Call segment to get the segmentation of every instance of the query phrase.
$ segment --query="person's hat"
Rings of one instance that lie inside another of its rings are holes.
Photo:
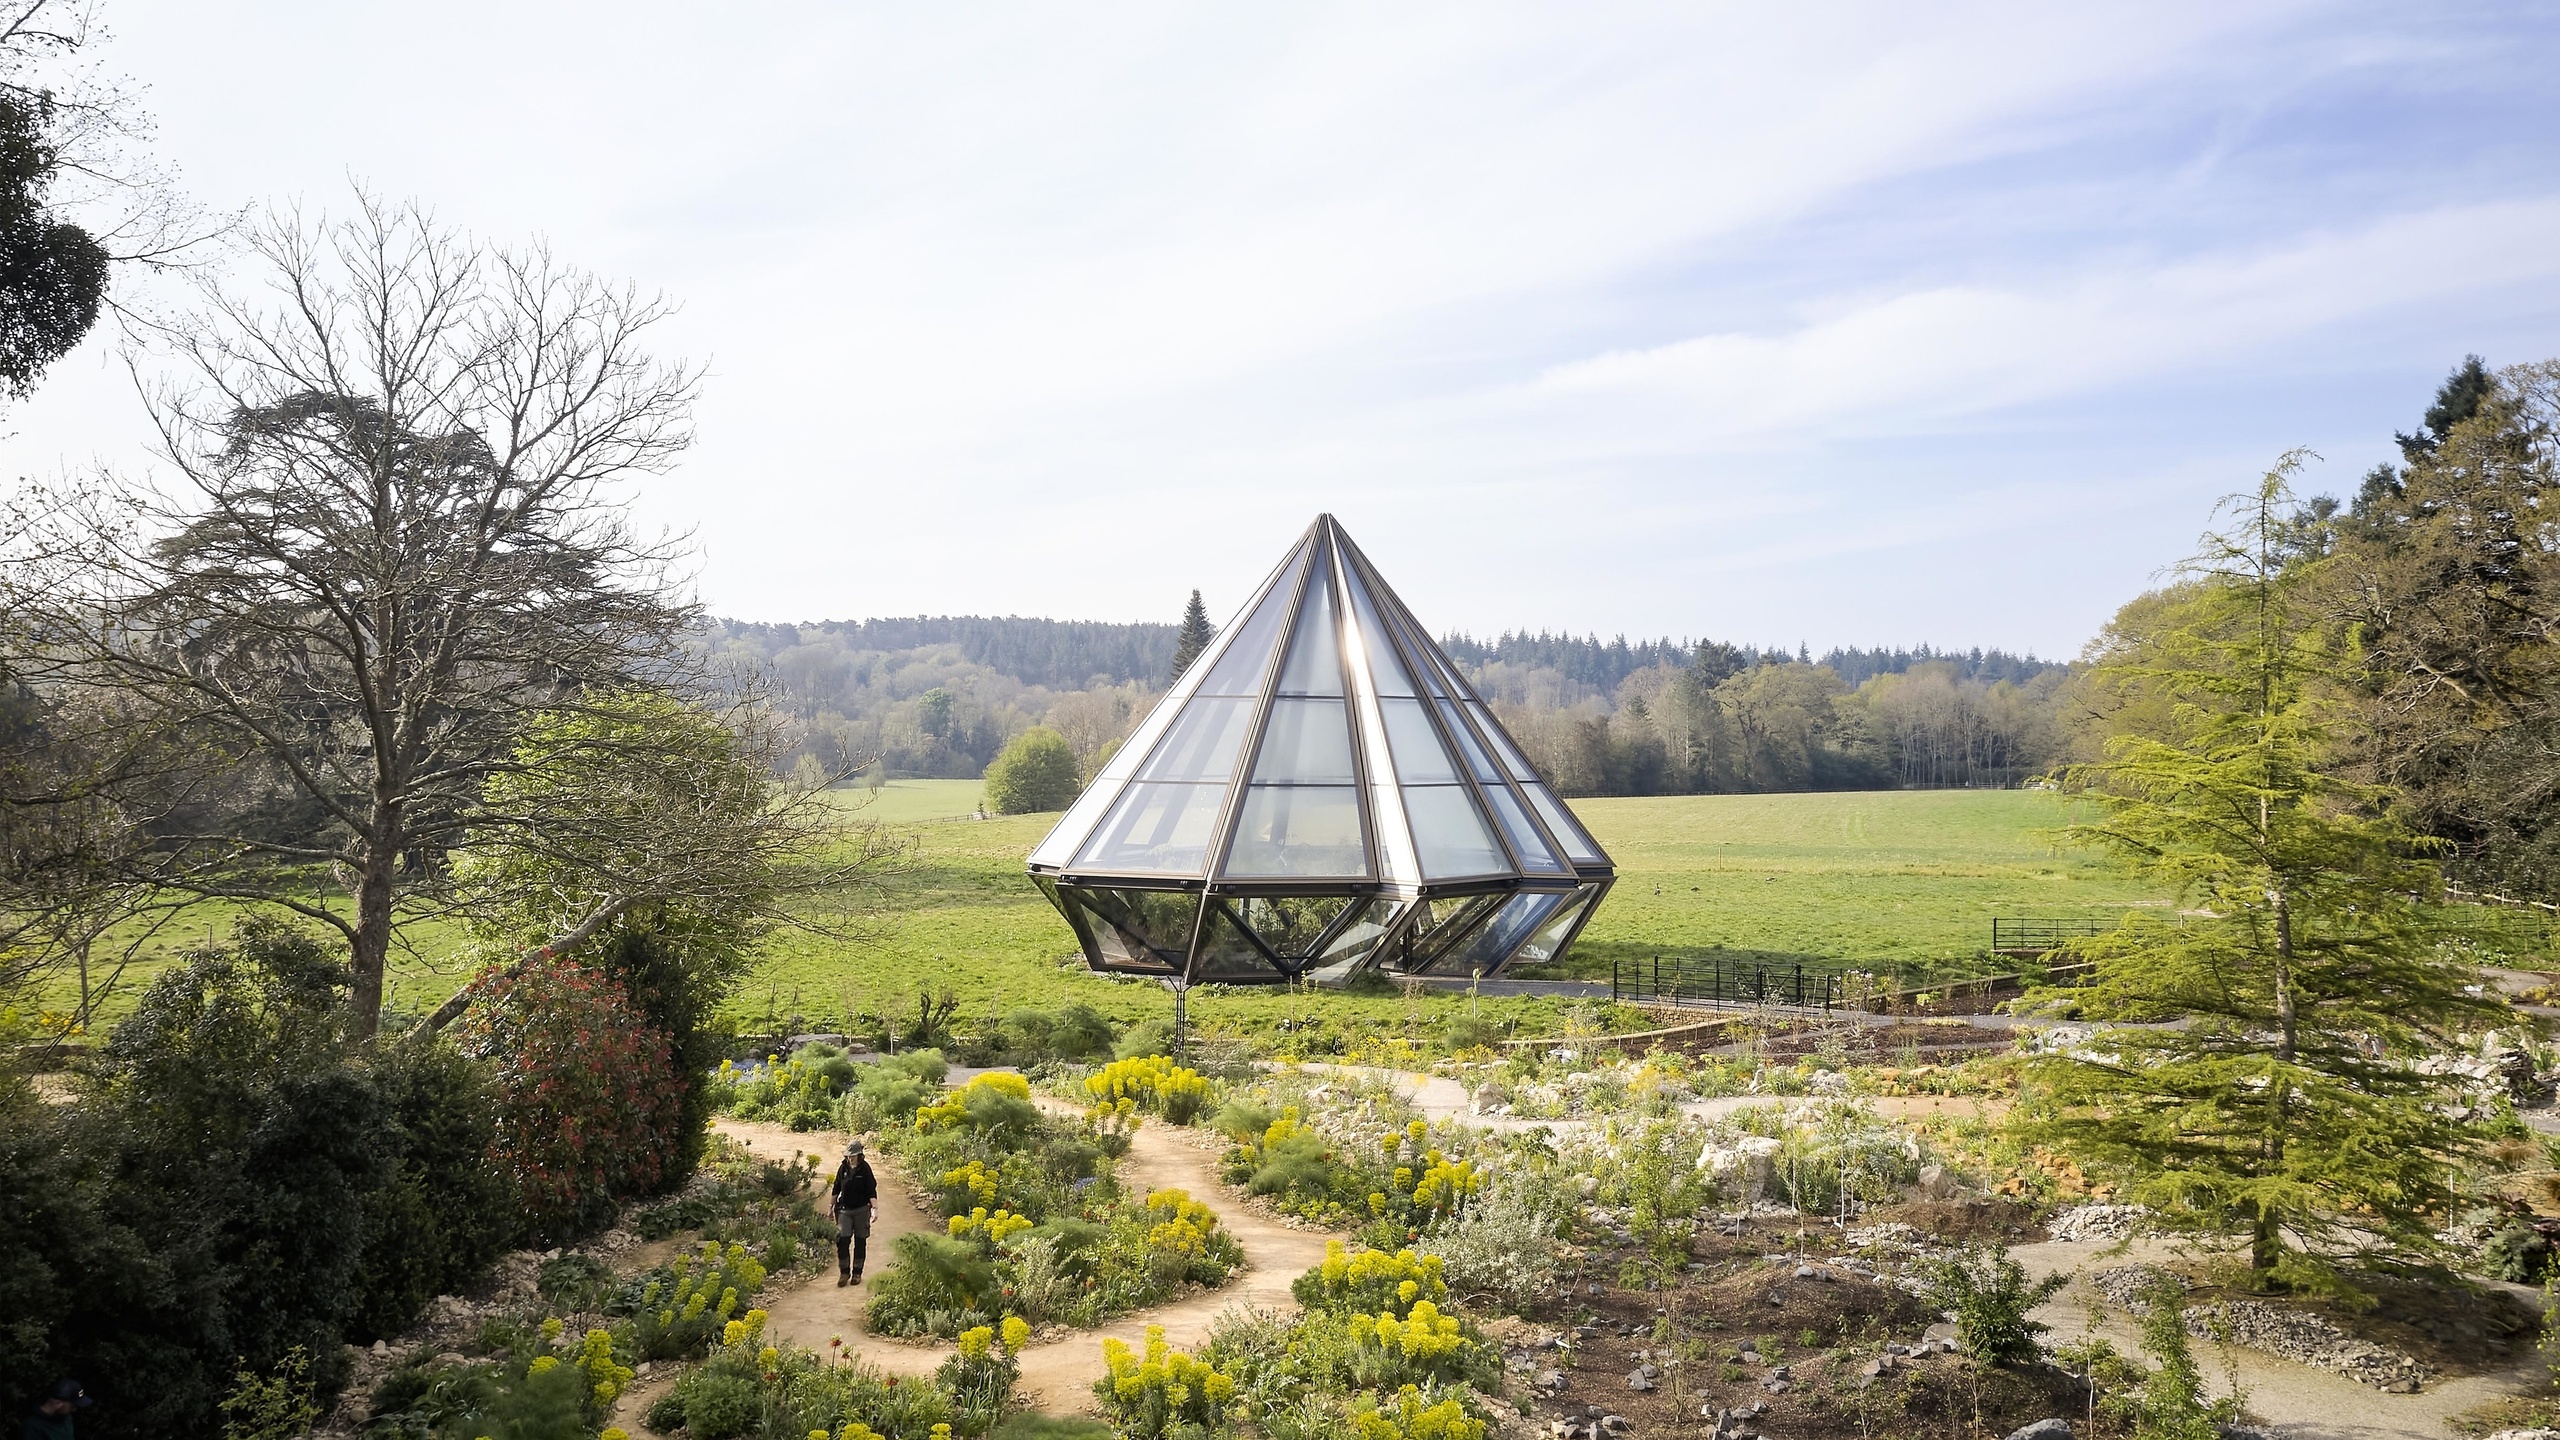
[[[864,1151],[864,1146],[862,1140],[856,1139],[849,1142],[844,1153],[848,1157],[861,1155]]]
[[[73,1404],[77,1408],[85,1409],[93,1404],[93,1398],[87,1395],[80,1382],[69,1378],[59,1382],[53,1389],[52,1399]]]

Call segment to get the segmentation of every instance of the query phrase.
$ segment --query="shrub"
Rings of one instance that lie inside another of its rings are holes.
[[[679,1382],[676,1392],[685,1428],[695,1440],[729,1440],[759,1426],[763,1410],[763,1394],[756,1382],[743,1376],[705,1371]]]
[[[2551,1242],[2538,1228],[2521,1220],[2509,1220],[2491,1233],[2481,1252],[2481,1270],[2495,1278],[2513,1283],[2538,1284],[2553,1270]]]
[[[1195,1071],[1177,1066],[1162,1055],[1117,1059],[1086,1079],[1085,1088],[1097,1105],[1112,1106],[1124,1100],[1175,1125],[1188,1125],[1207,1108],[1210,1092],[1208,1081]]]
[[[600,1308],[612,1275],[610,1268],[592,1256],[571,1252],[544,1260],[537,1269],[536,1288],[541,1298],[558,1310],[594,1310]]]
[[[648,1026],[624,992],[600,970],[557,961],[529,966],[514,977],[491,970],[474,983],[480,990],[461,1038],[466,1052],[493,1063],[499,1111],[493,1157],[511,1185],[528,1233],[545,1239],[606,1221],[617,1200],[649,1190],[667,1173],[661,1133],[674,1125],[676,1084],[667,1039]]]
[[[481,1070],[449,1044],[438,1039],[420,1044],[384,1043],[373,1073],[385,1112],[380,1144],[386,1153],[386,1173],[364,1201],[364,1248],[356,1279],[358,1294],[349,1337],[364,1342],[406,1331],[434,1296],[458,1291],[511,1244],[518,1229],[507,1182],[490,1157],[496,1138],[495,1102]]]
[[[965,1240],[925,1233],[909,1233],[895,1241],[893,1263],[873,1283],[867,1318],[873,1330],[892,1335],[957,1332],[960,1320],[972,1315],[991,1319],[1000,1290],[993,1261],[980,1246]]]
[[[245,1369],[237,1373],[233,1390],[220,1402],[224,1440],[291,1440],[306,1433],[321,1412],[313,1397],[309,1355],[299,1346],[292,1348],[270,1373],[262,1375]]]
[[[1461,1296],[1487,1296],[1515,1312],[1554,1289],[1559,1269],[1554,1242],[1563,1211],[1524,1179],[1507,1179],[1488,1191],[1423,1247],[1424,1252],[1441,1260],[1448,1286]]]
[[[988,803],[1000,814],[1022,814],[1061,810],[1073,802],[1081,788],[1080,765],[1071,746],[1059,732],[1044,726],[1031,727],[1008,743],[987,766],[985,773],[985,791]]]
[[[1404,1385],[1390,1401],[1365,1401],[1354,1407],[1349,1418],[1357,1440],[1484,1440],[1486,1423],[1469,1416],[1463,1404],[1454,1397],[1433,1402],[1426,1399],[1415,1385]]]
[[[1114,1058],[1131,1059],[1169,1054],[1174,1048],[1175,1037],[1173,1025],[1169,1019],[1151,1019],[1142,1022],[1123,1033],[1113,1049]]]
[[[852,1085],[841,1104],[842,1127],[859,1133],[876,1132],[911,1123],[916,1111],[930,1098],[948,1070],[943,1054],[936,1049],[892,1055],[870,1064],[857,1066]]]
[[[348,1373],[340,1331],[357,1308],[368,1195],[386,1175],[381,1098],[373,1075],[341,1047],[343,961],[309,936],[263,921],[243,923],[230,944],[197,950],[158,977],[97,1058],[78,1106],[35,1104],[19,1084],[1,1106],[0,1193],[10,1220],[0,1227],[1,1376],[38,1384],[66,1373],[112,1377],[148,1363],[149,1384],[109,1387],[80,1428],[106,1436],[217,1433],[217,1407],[243,1370],[272,1375],[297,1346],[311,1357],[311,1385],[325,1399]]]
[[[1328,1240],[1325,1259],[1292,1282],[1292,1294],[1305,1308],[1336,1313],[1387,1314],[1400,1321],[1408,1317],[1417,1303],[1428,1302],[1436,1306],[1449,1299],[1437,1255],[1418,1255],[1408,1248],[1391,1254],[1373,1249],[1350,1254],[1340,1240]]]
[[[1118,1434],[1132,1440],[1160,1440],[1184,1426],[1213,1428],[1223,1420],[1236,1392],[1233,1379],[1210,1364],[1168,1347],[1162,1325],[1147,1326],[1143,1351],[1137,1352],[1115,1337],[1105,1338],[1103,1349],[1107,1373],[1094,1387]]]
[[[724,1247],[706,1240],[699,1251],[680,1258],[665,1283],[653,1281],[644,1286],[634,1320],[633,1342],[640,1356],[652,1360],[688,1358],[702,1354],[712,1344],[723,1339],[730,1321],[739,1318],[760,1329],[763,1313],[746,1305],[766,1280],[766,1267],[735,1241]]]
[[[995,1072],[976,1076],[965,1086],[949,1093],[940,1102],[917,1109],[912,1125],[919,1131],[964,1127],[973,1131],[1016,1139],[1029,1133],[1039,1124],[1039,1112],[1031,1100],[1028,1082],[1018,1074]]]
[[[2193,1356],[2184,1320],[2182,1289],[2176,1281],[2165,1276],[2154,1278],[2137,1305],[2143,1345],[2157,1363],[2128,1406],[2118,1406],[2120,1418],[2132,1418],[2139,1440],[2216,1440],[2224,1426],[2238,1422],[2242,1400],[2236,1396],[2208,1403],[2202,1375]]]
[[[2067,1285],[2068,1275],[2053,1275],[2030,1285],[2022,1265],[2005,1255],[1969,1249],[1952,1258],[1931,1263],[1923,1278],[1927,1297],[1934,1308],[1955,1313],[1962,1348],[1976,1359],[1995,1365],[2023,1365],[2039,1357],[2036,1337],[2050,1328],[2029,1318],[2029,1313]]]
[[[1375,1346],[1374,1354],[1364,1356],[1363,1370],[1386,1383],[1417,1380],[1454,1380],[1464,1377],[1470,1343],[1462,1334],[1458,1319],[1443,1315],[1431,1300],[1415,1300],[1404,1318],[1385,1310],[1375,1316],[1352,1316],[1352,1333],[1365,1351]]]
[[[955,1339],[955,1351],[937,1368],[934,1384],[951,1398],[954,1430],[964,1435],[982,1435],[993,1429],[1009,1407],[1020,1372],[1017,1354],[1029,1337],[1029,1326],[1018,1318],[1009,1317],[999,1326],[979,1326],[961,1332]]]

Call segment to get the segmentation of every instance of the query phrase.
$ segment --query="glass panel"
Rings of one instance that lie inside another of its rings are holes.
[[[1195,981],[1268,981],[1280,978],[1281,970],[1237,926],[1222,908],[1213,908],[1203,925],[1200,947],[1190,975]]]
[[[1295,959],[1311,954],[1327,927],[1355,902],[1355,897],[1329,897],[1252,897],[1226,902],[1242,923],[1278,955]]]
[[[1573,892],[1567,903],[1556,911],[1519,949],[1516,956],[1519,964],[1545,963],[1558,957],[1578,918],[1583,914],[1596,887],[1586,886]]]
[[[1412,696],[1416,693],[1412,680],[1396,656],[1384,623],[1371,602],[1361,581],[1355,572],[1350,578],[1354,617],[1357,621],[1376,692],[1383,696]]]
[[[1366,877],[1367,869],[1355,790],[1348,786],[1256,786],[1248,789],[1224,874],[1233,877],[1319,876],[1330,877]]]
[[[1387,963],[1404,973],[1418,973],[1432,969],[1437,961],[1507,898],[1498,894],[1426,900],[1411,926],[1389,955]]]
[[[1419,879],[1412,853],[1400,791],[1392,785],[1371,785],[1369,821],[1377,830],[1377,857],[1380,868],[1378,879],[1390,883],[1411,883]]]
[[[1493,785],[1486,788],[1485,795],[1520,861],[1525,872],[1560,873],[1568,868],[1537,832],[1520,802],[1507,786]]]
[[[1084,791],[1030,856],[1030,864],[1064,869],[1119,792],[1119,787],[1099,780]]]
[[[1522,787],[1551,832],[1573,860],[1580,863],[1605,864],[1606,859],[1561,802],[1543,784],[1531,783]]]
[[[1196,694],[1257,695],[1262,689],[1264,677],[1280,639],[1303,557],[1297,557],[1297,562],[1288,566],[1257,607],[1237,626],[1235,641],[1222,652]]]
[[[1510,872],[1510,865],[1464,787],[1438,787],[1407,787],[1403,793],[1420,863],[1427,879],[1443,879]]]
[[[1204,874],[1208,843],[1229,787],[1223,784],[1181,784],[1133,782],[1077,860],[1078,868],[1147,873]]]
[[[1094,943],[1088,958],[1105,969],[1166,973],[1178,969],[1188,946],[1199,903],[1197,897],[1177,892],[1153,892],[1060,887],[1061,902],[1081,912],[1077,929]]]
[[[1148,781],[1225,782],[1232,778],[1242,741],[1249,728],[1255,701],[1245,698],[1209,697],[1191,699],[1139,777]]]
[[[1341,655],[1330,585],[1322,569],[1310,579],[1309,592],[1302,608],[1277,694],[1343,695]]]
[[[1529,932],[1569,896],[1558,894],[1522,893],[1512,896],[1492,919],[1448,956],[1442,967],[1453,974],[1494,973]]]
[[[1252,775],[1253,784],[1349,785],[1355,779],[1345,703],[1338,699],[1282,699],[1273,701],[1262,744]]]
[[[1466,726],[1454,705],[1448,701],[1442,700],[1436,703],[1443,719],[1461,751],[1465,754],[1475,778],[1483,782],[1497,782],[1503,777],[1492,765],[1490,757]]]
[[[1402,903],[1392,899],[1381,898],[1370,901],[1362,913],[1335,936],[1318,959],[1319,964],[1328,965],[1350,960],[1356,963],[1369,957],[1388,932]]]
[[[1380,704],[1399,782],[1407,784],[1447,784],[1459,781],[1453,761],[1434,730],[1419,699],[1381,699]]]
[[[1502,727],[1481,704],[1469,700],[1463,707],[1467,715],[1474,720],[1479,730],[1512,773],[1513,778],[1525,781],[1538,778],[1536,772]]]

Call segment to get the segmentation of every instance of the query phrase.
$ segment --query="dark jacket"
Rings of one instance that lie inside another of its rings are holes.
[[[876,1179],[865,1157],[843,1161],[837,1170],[831,1191],[831,1212],[859,1211],[868,1207],[876,1201],[878,1190]]]

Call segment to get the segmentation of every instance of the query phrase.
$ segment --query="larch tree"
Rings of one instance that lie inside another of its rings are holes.
[[[2097,660],[2098,679],[2151,696],[2096,760],[2065,773],[2101,814],[2073,832],[2174,886],[2188,910],[2176,918],[2140,917],[2071,949],[2095,968],[2086,986],[2048,992],[2106,1026],[2080,1047],[2031,1061],[2019,1120],[2024,1138],[2052,1146],[2111,1179],[2169,1230],[2244,1238],[2252,1280],[2260,1287],[2347,1291],[2355,1265],[2429,1258],[2452,1199],[2452,1168],[2472,1138],[2456,1119],[2459,1080],[2423,1063],[2501,1007],[2472,993],[2473,971],[2444,950],[2420,911],[2442,888],[2425,844],[2392,816],[2389,792],[2338,778],[2332,758],[2356,710],[2331,698],[2331,679],[2348,660],[2306,599],[2322,562],[2301,553],[2288,481],[2301,456],[2289,454],[2253,493],[2225,502],[2232,529],[2209,536],[2174,598]]]

